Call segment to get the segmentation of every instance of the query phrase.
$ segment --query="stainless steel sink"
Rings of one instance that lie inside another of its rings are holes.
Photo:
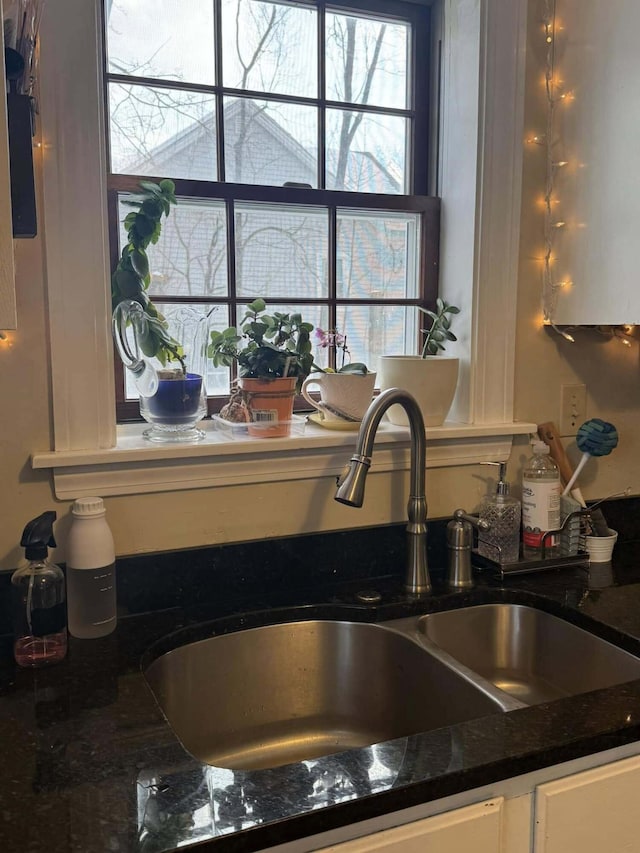
[[[640,660],[627,652],[557,617],[531,607],[509,604],[489,604],[421,616],[419,625],[428,643],[432,643],[465,667],[491,682],[500,689],[528,705],[536,704],[574,695],[640,678]]]
[[[429,653],[420,642],[379,625],[336,621],[303,621],[249,629],[185,645],[158,657],[145,671],[146,678],[167,719],[186,749],[202,762],[236,770],[269,768],[423,732],[498,712],[505,706]],[[415,637],[418,619],[409,620]]]

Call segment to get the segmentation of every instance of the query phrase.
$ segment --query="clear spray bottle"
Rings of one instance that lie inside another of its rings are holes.
[[[21,667],[39,667],[62,661],[67,651],[65,581],[63,571],[48,559],[48,548],[56,546],[53,534],[53,523],[56,518],[56,512],[48,511],[29,522],[25,527],[20,544],[24,547],[28,565],[16,570],[11,578],[15,660]]]

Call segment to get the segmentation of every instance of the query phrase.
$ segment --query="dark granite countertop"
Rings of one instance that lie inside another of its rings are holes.
[[[141,671],[141,659],[183,641],[259,624],[312,617],[376,621],[484,602],[505,601],[532,605],[559,615],[640,656],[640,549],[637,542],[617,547],[614,564],[515,577],[504,581],[482,572],[473,591],[452,593],[436,580],[432,597],[418,602],[404,597],[400,575],[368,574],[364,580],[329,571],[320,586],[302,591],[289,589],[281,595],[263,590],[247,613],[231,595],[216,605],[194,599],[179,606],[123,616],[114,635],[90,642],[71,639],[67,661],[48,669],[25,671],[13,666],[9,638],[0,641],[0,747],[3,751],[0,790],[0,849],[5,853],[152,853],[197,845],[196,849],[247,853],[389,813],[558,763],[640,740],[640,680],[545,704],[490,716],[383,744],[271,770],[231,771],[202,765],[182,748],[156,704]],[[354,594],[365,586],[380,590],[383,600],[376,606],[359,605]],[[390,534],[388,554],[401,542],[395,529]]]

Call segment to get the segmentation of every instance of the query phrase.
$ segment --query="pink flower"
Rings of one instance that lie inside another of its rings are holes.
[[[319,345],[324,348],[330,346],[331,342],[331,334],[325,331],[318,326],[315,330],[314,335]]]

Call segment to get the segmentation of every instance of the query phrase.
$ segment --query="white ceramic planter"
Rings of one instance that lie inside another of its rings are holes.
[[[446,419],[456,391],[459,366],[459,358],[438,355],[424,358],[417,356],[381,356],[378,361],[379,386],[381,390],[395,387],[404,389],[414,396],[421,407],[426,427],[441,426]],[[389,408],[388,417],[393,424],[407,426],[408,420],[404,410],[396,405]]]

